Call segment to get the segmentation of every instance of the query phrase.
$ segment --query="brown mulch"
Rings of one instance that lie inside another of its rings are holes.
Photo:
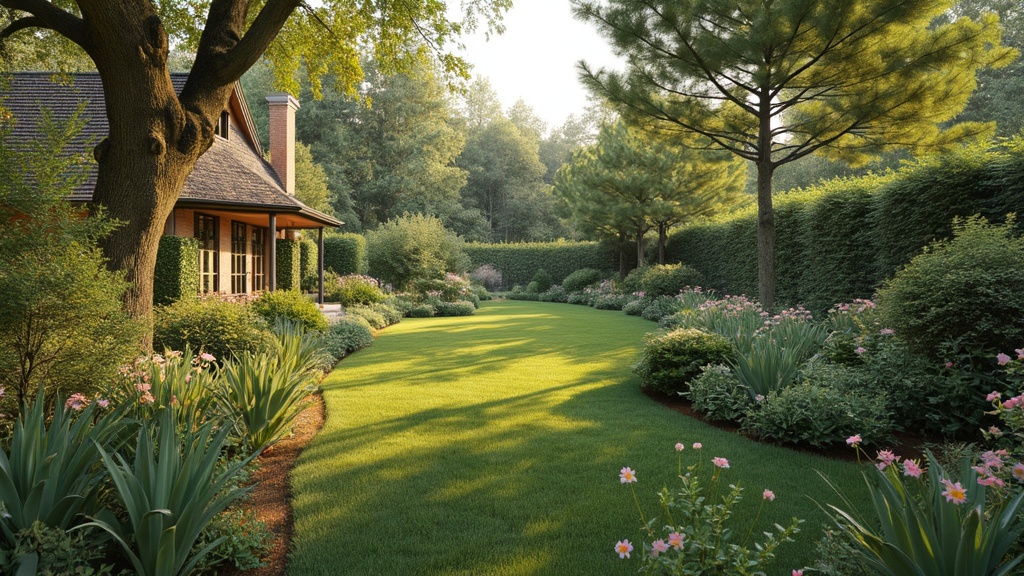
[[[675,397],[655,392],[646,392],[648,396],[669,408],[722,430],[739,434],[739,427],[731,423],[710,420],[693,410],[690,401],[678,396]],[[886,447],[903,458],[923,459],[925,444],[929,442],[928,438],[906,432],[896,432],[894,445]],[[786,445],[787,449],[821,455],[830,458],[847,461],[857,461],[856,451],[848,447],[820,448]],[[874,450],[866,450],[871,455]]]
[[[225,570],[221,573],[231,576],[276,576],[284,574],[293,533],[293,512],[291,506],[292,495],[290,482],[291,472],[300,453],[322,427],[325,417],[325,405],[321,394],[316,394],[308,407],[296,418],[292,435],[276,444],[259,456],[257,469],[253,476],[254,488],[245,505],[254,508],[258,519],[264,522],[275,537],[268,557],[263,558],[264,567],[245,571]]]

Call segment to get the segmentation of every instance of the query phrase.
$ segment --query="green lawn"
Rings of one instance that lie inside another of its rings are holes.
[[[703,457],[723,456],[732,462],[725,479],[748,488],[745,506],[735,517],[739,531],[748,527],[765,487],[779,496],[763,513],[760,520],[784,523],[795,514],[807,520],[797,543],[784,546],[770,574],[785,574],[810,562],[824,518],[812,501],[834,499],[814,470],[824,471],[838,484],[858,489],[863,485],[857,466],[760,444],[706,425],[659,405],[641,393],[630,367],[640,352],[644,335],[657,325],[622,313],[561,304],[501,301],[487,303],[470,318],[407,319],[379,334],[373,346],[343,360],[324,382],[328,422],[303,454],[293,474],[296,531],[288,574],[419,575],[607,575],[636,573],[637,563],[620,560],[612,549],[617,539],[640,540],[639,519],[628,488],[618,482],[619,469],[629,465],[638,472],[637,490],[649,514],[655,513],[655,493],[675,476],[675,442],[703,442]]]

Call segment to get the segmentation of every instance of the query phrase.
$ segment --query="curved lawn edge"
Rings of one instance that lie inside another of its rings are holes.
[[[724,456],[732,462],[725,479],[745,486],[748,496],[734,518],[736,527],[750,526],[764,488],[773,489],[778,499],[762,511],[758,527],[787,522],[795,513],[806,519],[797,544],[783,547],[771,573],[809,565],[825,516],[810,499],[824,502],[837,500],[814,470],[821,470],[842,487],[859,496],[864,485],[856,465],[760,444],[674,412],[643,394],[630,370],[652,325],[642,319],[580,306],[529,302],[486,302],[474,317],[408,319],[380,334],[373,346],[342,362],[322,383],[327,410],[327,423],[301,456],[293,474],[295,529],[289,575],[344,573],[359,574],[628,574],[638,567],[611,552],[616,539],[640,540],[639,518],[628,489],[618,483],[618,469],[628,465],[638,472],[637,492],[649,515],[655,513],[655,493],[676,474],[675,442],[702,442],[703,451],[684,450],[685,458]]]

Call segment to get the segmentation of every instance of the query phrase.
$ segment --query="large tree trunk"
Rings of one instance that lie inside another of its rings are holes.
[[[666,265],[666,258],[668,239],[668,225],[664,222],[659,222],[658,227],[658,252],[657,256],[659,265]]]
[[[774,307],[775,288],[776,287],[774,249],[775,242],[774,215],[772,193],[772,179],[775,166],[772,161],[771,108],[771,99],[769,91],[763,90],[759,104],[759,123],[757,173],[757,203],[758,209],[757,232],[758,258],[758,290],[760,303],[767,309]]]
[[[620,232],[618,244],[619,248],[619,273],[620,277],[625,277],[628,273],[627,257],[626,256],[627,237],[625,233]]]
[[[645,232],[638,228],[635,233],[635,244],[637,259],[637,267],[642,267],[646,265],[645,252],[645,245],[644,240]]]

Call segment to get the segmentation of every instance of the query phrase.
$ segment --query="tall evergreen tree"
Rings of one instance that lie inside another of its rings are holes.
[[[991,126],[964,123],[941,131],[940,124],[951,120],[963,109],[975,85],[975,72],[982,67],[1006,65],[1016,53],[1001,46],[998,20],[989,14],[974,22],[963,17],[946,25],[933,25],[954,3],[950,0],[573,0],[576,17],[594,23],[628,64],[624,72],[596,70],[581,62],[581,79],[630,119],[703,138],[703,146],[724,149],[755,164],[757,170],[759,299],[768,307],[774,303],[775,282],[772,177],[777,167],[814,153],[858,163],[893,147],[932,148],[990,132]]]

